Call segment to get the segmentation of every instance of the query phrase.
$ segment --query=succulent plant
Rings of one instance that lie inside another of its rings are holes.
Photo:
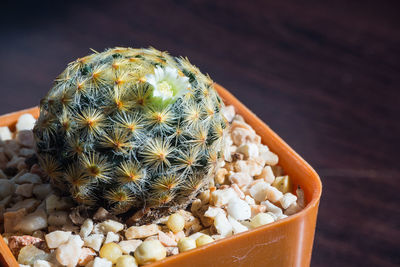
[[[227,123],[221,112],[223,103],[213,87],[213,83],[209,76],[203,74],[185,58],[177,58],[155,49],[113,48],[100,53],[96,52],[70,63],[61,75],[56,79],[53,87],[42,100],[40,106],[40,116],[34,129],[40,166],[53,184],[64,191],[69,192],[75,201],[90,206],[103,206],[117,214],[148,207],[156,213],[185,206],[209,181],[222,155],[222,146]]]

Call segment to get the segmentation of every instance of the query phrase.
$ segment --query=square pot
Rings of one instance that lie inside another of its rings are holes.
[[[215,87],[226,104],[235,106],[236,112],[244,117],[246,122],[253,127],[257,134],[261,136],[262,143],[267,145],[271,150],[279,156],[279,164],[291,178],[295,189],[299,184],[305,192],[306,206],[303,210],[282,220],[242,233],[225,238],[199,248],[175,255],[147,266],[186,266],[190,267],[197,266],[267,266],[272,267],[277,266],[309,266],[311,258],[316,221],[322,186],[319,177],[309,164],[294,151],[275,133],[253,113],[224,88],[216,84]],[[0,117],[0,126],[9,126],[12,130],[21,114],[30,113],[37,118],[39,113],[37,107],[5,115]],[[0,263],[4,266],[15,267],[19,266],[5,242],[0,237]]]

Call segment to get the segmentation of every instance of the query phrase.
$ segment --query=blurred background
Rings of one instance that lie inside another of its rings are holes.
[[[139,1],[116,1],[15,1],[2,3],[0,21],[0,114],[37,105],[51,86],[54,79],[68,63],[91,52],[89,47],[99,51],[116,46],[146,47],[152,46],[176,56],[183,55],[231,92],[261,118],[314,167],[321,176],[324,188],[317,225],[312,262],[311,266],[400,266],[400,155],[400,107],[400,1],[318,1],[293,0],[289,1],[185,1],[181,0]]]

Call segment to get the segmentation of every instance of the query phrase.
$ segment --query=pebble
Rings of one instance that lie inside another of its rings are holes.
[[[71,232],[59,231],[54,231],[44,236],[48,247],[51,249],[57,248],[61,245],[67,242],[71,236]]]
[[[85,246],[92,248],[96,251],[99,251],[100,249],[104,239],[104,235],[102,234],[92,234],[84,238],[84,242]]]
[[[230,216],[227,217],[227,218],[229,222],[232,227],[232,230],[234,234],[236,234],[247,231],[248,229],[249,228],[245,226],[232,217]]]
[[[138,239],[134,239],[130,240],[127,240],[121,241],[118,243],[121,249],[124,254],[130,254],[130,253],[135,251],[136,249],[143,241]]]
[[[41,202],[33,198],[29,198],[18,202],[16,203],[11,207],[6,210],[9,211],[15,211],[25,208],[28,213],[33,211],[40,203]]]
[[[51,195],[47,197],[45,201],[46,205],[46,209],[47,213],[50,213],[54,211],[61,210],[67,210],[73,206],[72,200],[70,198],[64,197],[60,198],[60,197],[53,194],[51,194]]]
[[[16,176],[14,180],[16,182],[14,183],[21,184],[27,183],[36,184],[41,184],[42,182],[41,178],[36,174],[29,173],[25,173],[25,174],[18,176]]]
[[[55,265],[49,262],[50,261],[43,260],[36,260],[33,265],[33,267],[52,267]]]
[[[69,224],[73,223],[70,221],[68,214],[66,211],[56,211],[48,215],[48,224],[52,226],[61,226]]]
[[[22,220],[27,213],[26,209],[23,208],[16,211],[5,212],[3,216],[4,216],[4,232],[7,233],[11,233],[15,232],[15,228],[18,223]]]
[[[248,173],[242,172],[230,172],[229,175],[229,179],[231,183],[234,183],[241,187],[245,186],[249,184],[253,181],[253,179]]]
[[[113,232],[108,232],[105,239],[104,244],[110,243],[113,242],[119,242],[120,238],[121,237],[117,234]]]
[[[83,238],[85,238],[92,232],[94,224],[92,219],[88,218],[83,223],[80,230],[80,236]]]
[[[265,163],[271,166],[277,165],[279,160],[278,156],[274,153],[268,150],[268,151],[265,150],[260,153],[260,157],[265,160]]]
[[[144,242],[135,250],[134,255],[139,265],[144,265],[149,264],[162,259],[166,257],[166,250],[164,246],[157,240],[149,240],[151,241],[146,241]]]
[[[105,234],[109,233],[107,232],[112,232],[116,233],[121,231],[124,229],[124,225],[123,224],[113,220],[106,220],[98,225],[99,229]]]
[[[35,231],[43,229],[47,227],[48,226],[47,221],[47,216],[46,212],[42,209],[38,209],[33,213],[29,214],[20,220],[16,226],[15,225],[15,229],[27,234],[31,234]]]
[[[0,179],[7,179],[7,175],[4,173],[2,169],[0,169]]]
[[[229,202],[227,206],[227,211],[230,216],[237,220],[245,220],[250,218],[251,214],[251,210],[249,204],[245,201],[238,198],[234,198],[229,201]]]
[[[21,264],[29,265],[33,265],[35,261],[40,260],[44,260],[48,259],[50,255],[48,254],[44,251],[38,248],[31,244],[22,248],[18,256],[18,262]]]
[[[7,126],[2,126],[4,127],[0,127],[0,140],[2,141],[11,140],[12,138],[12,134],[10,130]]]
[[[106,259],[100,258],[101,257],[96,257],[93,262],[88,264],[87,266],[90,267],[112,267],[112,262]]]
[[[266,192],[267,192],[267,199],[274,203],[278,202],[283,196],[283,193],[276,188],[272,186],[268,185]]]
[[[224,237],[230,236],[232,233],[232,227],[227,218],[224,214],[220,213],[218,213],[216,217],[214,219],[214,225],[218,233]]]
[[[236,192],[235,194],[235,190],[231,188],[226,188],[228,189],[218,190],[217,190],[211,193],[211,197],[213,202],[215,206],[220,207],[226,205],[230,200],[234,198],[238,198]]]
[[[36,120],[31,114],[27,113],[20,116],[16,125],[16,129],[19,133],[19,131],[28,130],[32,130],[34,127]]]
[[[285,193],[281,199],[279,201],[283,209],[286,209],[294,203],[296,203],[298,197],[291,193]]]
[[[56,253],[56,258],[60,264],[61,264],[68,267],[75,267],[77,264],[79,260],[81,253],[82,247],[84,243],[78,235],[73,235],[69,238],[68,242],[61,245],[57,248]]]
[[[9,169],[13,168],[18,169],[18,165],[20,165],[20,164],[25,162],[25,158],[17,156],[18,155],[13,155],[12,159],[6,164],[6,168],[10,168]]]
[[[259,213],[250,220],[250,222],[253,228],[254,228],[267,224],[274,222],[274,217],[267,213]]]
[[[145,238],[150,236],[155,235],[158,233],[159,227],[155,224],[149,224],[151,225],[136,226],[132,226],[125,231],[125,235],[126,239],[138,239]]]
[[[0,199],[3,199],[8,196],[12,195],[15,191],[15,185],[12,181],[4,179],[1,179],[0,182]]]
[[[30,130],[22,130],[16,133],[16,141],[22,146],[31,148],[34,147],[35,142],[34,141],[34,136],[32,131]]]
[[[20,149],[18,155],[25,158],[28,158],[32,156],[36,153],[34,149],[26,148],[24,147]]]
[[[34,185],[32,184],[21,184],[16,187],[16,189],[15,193],[24,197],[28,198],[32,196],[33,188]]]
[[[42,200],[46,198],[47,196],[53,192],[53,190],[50,184],[36,184],[38,185],[34,185],[33,189],[33,193],[37,199]]]
[[[177,242],[172,238],[165,233],[161,231],[158,231],[158,239],[163,245],[168,247],[177,246]]]
[[[267,196],[267,191],[268,187],[272,187],[269,184],[263,181],[261,181],[256,183],[249,189],[250,194],[256,202],[260,202],[265,200]]]
[[[79,255],[78,264],[80,266],[85,266],[94,259],[97,254],[96,253],[93,249],[85,247],[82,247],[80,257]]]
[[[235,115],[235,110],[233,105],[228,105],[230,106],[225,106],[222,110],[222,112],[224,116],[228,121],[229,122],[231,122],[233,119]]]
[[[22,248],[28,245],[34,244],[33,245],[43,242],[44,241],[40,238],[35,237],[27,235],[22,235],[24,236],[11,236],[8,240],[8,245],[13,254],[13,255],[17,256]]]
[[[258,157],[259,153],[259,150],[257,145],[252,143],[246,143],[248,144],[243,144],[238,147],[236,151],[236,152],[240,153],[244,155],[245,159],[250,159]]]

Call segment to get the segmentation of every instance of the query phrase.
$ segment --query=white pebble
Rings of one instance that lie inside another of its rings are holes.
[[[294,203],[296,203],[297,199],[297,196],[296,196],[291,193],[285,193],[281,199],[279,200],[283,209],[286,209]]]
[[[245,197],[245,201],[250,205],[254,205],[257,203],[255,201],[251,196],[247,195]]]
[[[265,179],[263,180],[269,184],[272,184],[275,180],[275,176],[273,172],[271,167],[269,166],[265,166],[262,170],[261,174],[256,177],[258,179]]]
[[[47,221],[47,216],[46,212],[42,209],[39,209],[32,213],[26,216],[16,225],[15,229],[16,229],[26,234],[30,234],[34,232],[35,231],[43,229],[47,227],[48,226]]]
[[[246,201],[236,198],[232,199],[231,199],[228,204],[227,209],[228,214],[237,220],[245,220],[250,218],[251,214],[251,210],[249,205]]]
[[[41,178],[36,174],[30,173],[25,173],[24,175],[18,176],[14,179],[15,183],[20,184],[28,183],[37,184],[41,184],[42,182]]]
[[[3,141],[11,140],[12,138],[12,134],[10,130],[7,126],[3,126],[5,127],[0,127],[0,140]]]
[[[245,157],[245,159],[254,158],[258,157],[259,153],[258,146],[255,144],[251,143],[247,143],[242,145],[237,148],[236,152],[243,154]]]
[[[112,267],[112,262],[106,259],[98,257],[96,257],[93,262],[88,264],[87,266],[92,267]]]
[[[51,249],[57,248],[61,245],[67,242],[71,236],[71,232],[59,231],[55,231],[45,235],[45,239],[48,247]]]
[[[205,217],[214,218],[220,213],[223,213],[221,214],[225,215],[225,211],[222,209],[218,207],[209,206],[207,210],[204,214]]]
[[[277,155],[274,153],[268,150],[265,150],[260,153],[260,157],[266,161],[264,162],[268,165],[274,166],[274,165],[278,164],[279,159]]]
[[[33,188],[34,185],[32,184],[21,184],[23,185],[18,185],[16,189],[15,193],[24,197],[26,197],[28,198],[32,196]]]
[[[104,244],[110,243],[113,242],[119,242],[120,236],[117,234],[113,232],[108,232],[106,236],[106,238],[104,242]]]
[[[235,193],[234,189],[230,188],[228,188],[226,189],[213,191],[211,195],[213,202],[215,206],[220,207],[226,205],[230,200],[234,198],[238,198],[237,194]]]
[[[118,243],[121,249],[124,254],[130,254],[130,253],[135,251],[136,249],[143,241],[138,239],[134,239],[130,240],[127,240],[121,241]]]
[[[86,247],[89,247],[95,250],[95,251],[99,251],[103,242],[104,238],[104,235],[100,234],[93,234],[84,238],[84,243]]]
[[[240,187],[245,186],[253,182],[253,178],[247,172],[232,172],[232,170],[229,174],[229,179],[231,183],[235,183],[236,184]]]
[[[233,233],[236,234],[247,231],[248,229],[249,228],[245,226],[230,216],[228,216],[228,220],[232,227]]]
[[[32,130],[34,127],[36,120],[31,114],[24,114],[20,116],[16,125],[16,129],[17,131],[28,130]]]
[[[40,203],[39,201],[33,198],[28,198],[30,199],[25,199],[21,201],[19,201],[9,208],[7,208],[7,211],[16,211],[20,209],[25,208],[28,213],[34,211],[35,209]]]
[[[285,210],[284,215],[292,215],[300,211],[301,209],[302,211],[302,208],[298,203],[294,203],[291,205]]]
[[[229,222],[227,218],[224,214],[220,213],[218,213],[216,217],[214,219],[214,225],[218,233],[222,236],[226,237],[232,235],[232,226]]]
[[[251,187],[249,191],[251,196],[253,197],[255,201],[260,202],[265,200],[267,196],[267,191],[268,187],[272,187],[269,184],[261,180],[261,181],[256,183]]]
[[[85,238],[92,232],[93,228],[93,220],[89,218],[83,222],[83,223],[81,227],[80,234],[81,237],[84,238]]]
[[[280,218],[282,215],[283,214],[282,209],[277,206],[276,206],[272,203],[269,201],[267,200],[260,203],[260,204],[265,206],[267,211],[272,213],[278,218]]]
[[[34,267],[52,267],[55,265],[45,260],[36,260],[33,266]]]
[[[50,213],[57,210],[67,210],[72,207],[72,203],[70,199],[66,197],[63,197],[61,198],[53,194],[49,196],[48,196],[45,201],[46,205],[46,210],[49,214]]]
[[[272,202],[276,203],[277,202],[283,197],[283,193],[276,188],[272,186],[268,185],[267,191],[267,199],[271,201]]]
[[[79,260],[82,248],[82,247],[84,243],[78,235],[73,235],[69,238],[68,242],[59,246],[56,251],[56,258],[60,264],[64,265],[68,267],[75,267],[77,264]]]
[[[235,115],[235,109],[233,105],[228,105],[230,106],[226,106],[222,109],[222,113],[226,119],[227,119],[229,123],[230,122],[232,121]]]
[[[150,224],[152,225],[134,226],[132,226],[125,231],[125,235],[126,239],[139,239],[148,237],[154,235],[158,234],[159,227],[155,224]]]
[[[105,234],[109,233],[107,232],[112,232],[116,233],[122,231],[124,227],[124,225],[123,224],[113,220],[107,220],[99,224],[99,229]]]

